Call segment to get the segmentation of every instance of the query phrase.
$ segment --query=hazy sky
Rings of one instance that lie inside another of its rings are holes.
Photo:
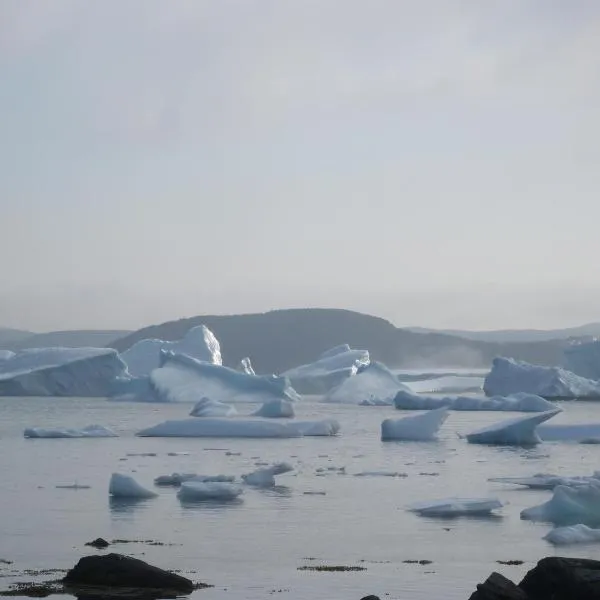
[[[400,325],[476,328],[564,326],[600,319],[600,1],[587,0],[1,0],[0,17],[0,325],[46,330],[64,328],[130,328],[195,314],[261,311],[279,307],[328,306],[355,309],[383,316]]]

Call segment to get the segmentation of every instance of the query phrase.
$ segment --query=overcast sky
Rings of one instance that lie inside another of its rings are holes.
[[[283,307],[325,306],[355,309],[389,318],[398,325],[471,328],[552,327],[600,320],[600,2],[594,0],[163,0],[1,0],[0,9],[0,325],[43,330],[71,328],[131,328],[196,314],[263,311]]]

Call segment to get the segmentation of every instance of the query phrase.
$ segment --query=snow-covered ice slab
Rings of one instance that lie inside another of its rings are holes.
[[[439,517],[474,516],[490,515],[493,511],[502,507],[503,503],[496,498],[449,498],[436,501],[414,503],[408,506],[407,510],[417,513],[422,516]]]
[[[249,357],[244,357],[246,358],[242,358],[237,368],[237,370],[249,375],[254,375],[256,374],[253,368],[251,361]]]
[[[157,496],[156,493],[144,487],[136,481],[133,477],[117,473],[113,473],[110,480],[109,487],[109,493],[113,498],[134,499],[139,499],[152,498]]]
[[[600,341],[594,341],[585,343],[575,343],[566,348],[564,352],[564,363],[566,368],[579,376],[597,381],[600,380]]]
[[[582,441],[600,438],[600,423],[588,423],[586,424],[548,424],[542,425],[537,428],[537,432],[543,441]]]
[[[558,525],[591,524],[600,524],[600,486],[597,482],[575,487],[559,486],[554,488],[552,498],[545,503],[521,511],[521,518],[527,520],[549,522]]]
[[[294,418],[295,413],[293,404],[289,401],[281,399],[276,399],[265,403],[256,411],[251,415],[254,416],[268,418]]]
[[[299,366],[285,371],[282,375],[288,378],[295,389],[302,394],[325,394],[348,378],[355,375],[360,367],[370,364],[369,352],[365,350],[352,349],[346,343],[321,353],[315,362]]]
[[[456,411],[487,411],[544,412],[556,408],[553,403],[539,396],[526,393],[518,393],[507,396],[494,396],[489,398],[468,396],[442,397],[423,395],[402,391],[396,394],[393,403],[398,410],[430,410],[444,407]]]
[[[489,478],[488,481],[498,483],[524,486],[531,489],[546,490],[552,490],[559,485],[570,487],[575,487],[595,482],[600,485],[600,473],[596,472],[591,476],[576,476],[568,477],[551,474],[545,474],[541,473],[528,477],[503,477]]]
[[[197,402],[190,413],[190,416],[199,417],[230,417],[238,414],[236,408],[228,404],[207,398],[203,398]]]
[[[180,500],[187,501],[202,501],[211,500],[228,501],[237,499],[243,492],[243,488],[236,484],[224,482],[210,482],[188,481],[182,483],[177,495]]]
[[[583,544],[596,543],[600,542],[600,529],[594,529],[582,524],[575,524],[577,525],[554,528],[543,538],[555,545],[564,545]]]
[[[558,367],[549,367],[534,365],[508,358],[496,358],[493,362],[492,370],[485,379],[484,390],[488,396],[501,395],[505,396],[519,392],[526,392],[547,398],[562,399],[585,398],[600,398],[600,382],[590,380]]]
[[[116,433],[110,429],[99,425],[90,425],[81,429],[58,428],[50,429],[38,428],[34,427],[24,429],[24,438],[100,438],[119,437]]]
[[[226,367],[196,360],[186,355],[163,351],[161,355],[162,359],[162,366],[151,373],[150,380],[157,396],[165,402],[196,402],[204,396],[225,403],[246,402],[263,403],[270,400],[281,399],[292,401],[298,400],[299,396],[285,377],[249,375]]]
[[[288,463],[282,462],[268,467],[259,469],[247,474],[242,475],[242,479],[246,485],[264,488],[274,487],[276,482],[275,476],[290,472],[294,470],[293,466]]]
[[[541,423],[551,418],[560,412],[560,408],[554,410],[545,412],[503,421],[478,430],[465,436],[468,442],[476,444],[509,445],[535,445],[542,441],[536,431],[536,427]]]
[[[51,396],[74,397],[104,397],[110,394],[114,379],[126,374],[126,366],[115,350],[104,348],[42,348],[23,350],[6,360],[0,361],[0,396]]]
[[[448,416],[448,409],[444,408],[438,408],[424,413],[407,417],[400,419],[387,419],[382,422],[381,427],[381,437],[382,441],[392,440],[413,441],[428,441],[436,439],[437,433],[447,418]]]
[[[162,350],[166,350],[184,354],[212,364],[221,365],[222,361],[219,342],[211,331],[205,325],[200,325],[189,330],[182,339],[174,342],[155,339],[145,339],[135,343],[131,348],[123,352],[121,356],[127,365],[129,373],[134,377],[145,376],[160,366],[160,355]]]
[[[384,403],[391,404],[396,393],[401,390],[408,390],[409,388],[401,383],[396,376],[384,365],[378,362],[370,362],[370,364],[360,367],[355,376],[348,378],[331,390],[324,398],[324,402],[336,403],[357,404],[366,401],[371,404]]]

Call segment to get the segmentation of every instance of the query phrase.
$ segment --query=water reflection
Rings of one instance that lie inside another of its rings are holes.
[[[145,499],[127,498],[116,498],[110,495],[109,500],[109,506],[111,514],[128,515],[132,515],[137,510],[146,507],[151,499],[143,498]]]

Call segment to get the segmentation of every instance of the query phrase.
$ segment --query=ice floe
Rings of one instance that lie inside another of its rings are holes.
[[[594,529],[582,524],[576,524],[576,525],[554,528],[543,538],[555,545],[566,545],[581,544],[596,543],[600,542],[600,529]]]
[[[195,473],[173,473],[170,475],[163,475],[159,476],[154,479],[154,484],[158,486],[162,486],[179,487],[184,482],[191,481],[208,483],[209,482],[226,482],[230,483],[235,480],[235,476],[225,475],[199,475]]]
[[[573,476],[569,477],[550,474],[539,473],[529,477],[501,477],[489,478],[488,481],[498,483],[524,486],[532,489],[547,490],[552,490],[559,485],[570,487],[575,487],[592,483],[600,484],[600,472],[596,472],[591,476]]]
[[[484,376],[462,375],[445,375],[437,377],[433,377],[429,379],[414,380],[402,383],[411,391],[415,393],[440,393],[481,392],[483,388]],[[402,377],[398,376],[401,382]]]
[[[355,477],[395,477],[404,478],[409,477],[407,473],[392,471],[363,471],[354,474]]]
[[[381,438],[383,441],[392,440],[415,441],[427,441],[436,439],[437,433],[447,418],[449,411],[445,408],[440,408],[431,410],[421,414],[413,415],[399,419],[387,419],[382,422],[381,427]]]
[[[541,413],[536,413],[530,416],[520,417],[503,421],[486,427],[470,433],[465,436],[469,443],[480,444],[507,445],[532,445],[540,443],[541,439],[536,431],[536,427],[541,423],[551,418],[560,412],[560,408],[554,410]]]
[[[259,469],[247,474],[242,475],[242,479],[246,485],[257,487],[266,488],[275,486],[276,481],[274,477],[294,470],[293,466],[288,463],[282,462],[268,467]]]
[[[280,399],[277,399],[264,403],[258,410],[253,413],[253,416],[268,418],[292,418],[295,416],[294,405],[289,401]]]
[[[289,426],[288,422],[282,422],[278,420],[238,419],[232,418],[194,418],[166,421],[153,427],[147,428],[136,434],[142,437],[190,437],[273,438],[285,438],[300,437],[302,434],[299,429]]]
[[[340,425],[338,421],[334,419],[322,419],[324,420],[306,421],[297,421],[293,420],[288,422],[289,426],[297,431],[302,435],[307,437],[312,436],[318,437],[323,436],[333,436],[338,434],[340,430]]]
[[[496,498],[462,498],[456,497],[433,501],[415,503],[408,506],[407,510],[417,513],[422,516],[439,517],[476,516],[490,515],[493,511],[502,507],[503,503]]]
[[[113,498],[132,499],[140,499],[151,498],[157,496],[156,493],[144,487],[136,481],[133,477],[117,473],[113,473],[110,480],[109,487],[109,493]]]
[[[234,500],[243,494],[243,488],[236,484],[225,482],[187,481],[182,483],[177,495],[180,500],[185,501],[195,501],[218,500],[223,501]]]
[[[90,425],[81,429],[61,428],[46,429],[34,427],[24,429],[24,438],[98,438],[119,437],[116,433],[110,429],[99,425]]]
[[[190,413],[190,416],[199,417],[227,417],[237,415],[237,411],[234,406],[207,398],[203,398],[197,402]]]

